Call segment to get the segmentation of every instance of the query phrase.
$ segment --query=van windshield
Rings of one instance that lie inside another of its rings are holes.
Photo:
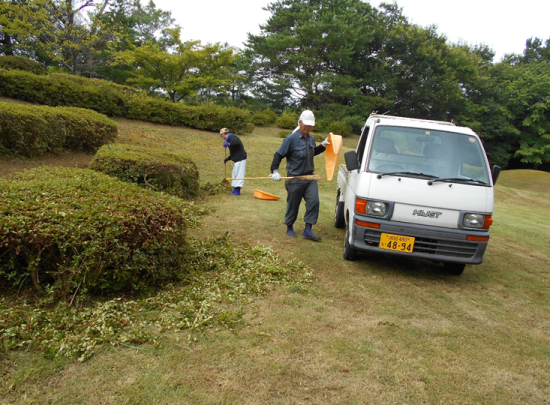
[[[490,185],[489,174],[483,149],[478,138],[468,135],[449,132],[423,129],[388,126],[378,126],[375,132],[370,153],[370,158],[367,170],[373,172],[423,178],[438,179],[442,181],[464,182],[479,185]]]

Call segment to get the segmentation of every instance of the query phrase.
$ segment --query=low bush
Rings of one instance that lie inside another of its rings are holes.
[[[346,137],[350,136],[352,131],[352,127],[346,123],[341,121],[333,121],[328,124],[327,127],[328,132],[332,132],[333,134],[337,134],[343,136],[341,137]]]
[[[89,168],[117,178],[126,182],[136,183],[143,187],[151,188],[156,191],[164,192],[183,198],[193,197],[199,195],[199,173],[195,164],[189,157],[169,151],[161,149],[148,148],[139,146],[120,144],[104,145],[98,152],[90,164]]]
[[[84,152],[95,152],[101,146],[114,140],[118,134],[117,124],[103,115],[90,110],[71,107],[56,107],[34,106],[0,102],[0,154],[12,154],[24,156],[37,156],[49,153],[58,153],[65,150]]]
[[[297,125],[299,117],[298,114],[292,112],[287,110],[285,110],[281,116],[277,119],[275,123],[277,127],[284,129],[294,129]]]
[[[256,113],[250,118],[250,122],[257,126],[268,126],[274,124],[277,118],[276,113],[273,111],[269,109],[265,109],[265,110]]]
[[[289,136],[293,131],[291,130],[282,130],[278,132],[278,137],[281,138],[285,138]]]
[[[17,56],[0,56],[0,68],[8,70],[18,70],[27,71],[35,74],[40,75],[44,74],[44,70],[40,63],[23,57]]]
[[[251,112],[234,107],[224,107],[211,104],[196,106],[191,106],[166,100],[158,99],[150,97],[138,96],[133,96],[130,102],[127,118],[138,120],[148,121],[156,123],[177,126],[184,126],[193,128],[218,132],[223,127],[231,128],[233,132],[238,133],[246,132],[246,126]]]
[[[128,105],[128,97],[132,92],[131,88],[114,84],[103,80],[83,78],[65,74],[56,74],[40,76],[28,72],[14,71],[8,71],[0,69],[0,95],[39,104],[51,106],[70,106],[90,109],[108,116],[125,116]]]
[[[104,80],[92,79],[64,74],[53,74],[46,76],[39,76],[28,72],[0,69],[0,95],[39,104],[54,106],[72,106],[90,109],[111,116],[119,116],[131,119],[175,126],[182,126],[217,132],[220,128],[225,127],[231,128],[236,134],[254,130],[252,126],[247,125],[251,115],[249,111],[234,107],[224,107],[212,104],[193,106],[162,99],[147,96],[136,89],[111,83]]]
[[[62,297],[79,293],[86,294],[109,293],[123,290],[142,291],[177,278],[182,270],[181,259],[186,247],[186,228],[196,223],[198,214],[193,205],[175,197],[146,190],[92,170],[43,167],[25,171],[6,179],[0,179],[0,276],[16,289],[31,283],[37,290],[53,292]]]

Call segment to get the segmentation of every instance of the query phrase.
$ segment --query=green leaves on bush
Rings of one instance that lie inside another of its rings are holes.
[[[247,126],[251,113],[249,111],[233,107],[224,107],[211,104],[192,106],[151,97],[147,96],[136,89],[111,83],[103,80],[91,79],[62,74],[52,74],[48,76],[39,76],[28,72],[0,69],[0,95],[39,104],[54,106],[72,106],[90,109],[111,116],[117,116],[175,126],[182,126],[218,132],[220,128],[225,127],[231,128],[234,133],[241,133],[254,129]]]
[[[44,167],[22,172],[6,180],[0,180],[0,276],[15,286],[32,282],[37,290],[48,288],[63,296],[67,294],[109,292],[124,290],[143,290],[179,277],[182,270],[181,258],[185,250],[185,229],[197,223],[198,211],[193,205],[175,197],[146,190],[91,170]]]
[[[24,57],[16,56],[12,56],[2,55],[0,58],[0,68],[8,70],[18,70],[27,71],[39,75],[44,74],[44,70],[40,63]]]
[[[287,110],[285,110],[282,114],[276,121],[275,123],[277,127],[284,129],[292,129],[296,128],[298,121],[299,117],[298,114],[292,112]]]
[[[333,134],[337,134],[343,136],[341,137],[346,137],[350,136],[352,131],[352,127],[346,123],[341,121],[333,121],[328,124],[327,127],[328,132],[332,132]]]
[[[231,128],[232,132],[239,133],[246,132],[246,125],[249,119],[250,115],[249,111],[233,107],[224,107],[212,104],[208,104],[200,106],[192,106],[154,98],[150,97],[146,97],[138,95],[133,97],[129,101],[129,107],[126,117],[130,119],[146,121],[175,126],[184,126],[204,130],[214,131],[218,132],[223,127]]]
[[[47,153],[58,153],[64,150],[87,152],[94,152],[101,146],[114,140],[118,134],[117,124],[103,115],[90,110],[72,107],[56,107],[34,106],[0,102],[0,153],[11,153],[24,156],[37,156]]]
[[[266,109],[264,110],[256,113],[252,115],[251,119],[250,117],[250,122],[257,126],[268,126],[274,124],[277,118],[276,113],[270,109]]]
[[[150,188],[156,191],[162,191],[183,198],[193,197],[199,195],[199,172],[195,164],[189,157],[169,151],[161,149],[148,148],[139,146],[120,144],[104,145],[98,152],[90,164],[89,168],[114,177],[126,182],[136,183],[142,186]]]

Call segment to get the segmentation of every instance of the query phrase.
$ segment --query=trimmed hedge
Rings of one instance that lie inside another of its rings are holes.
[[[101,146],[114,140],[118,134],[117,124],[103,115],[90,110],[72,107],[53,107],[24,105],[0,102],[0,154],[15,154],[23,156],[37,156],[47,153],[58,153],[64,150],[87,152],[95,152]]]
[[[35,74],[40,75],[44,74],[44,70],[40,63],[23,57],[17,56],[9,56],[0,56],[0,68],[8,70],[18,70],[27,71]]]
[[[139,95],[133,97],[130,101],[128,112],[126,118],[176,126],[184,126],[204,130],[214,131],[218,132],[223,127],[231,128],[236,133],[241,133],[246,131],[246,126],[251,112],[234,107],[224,107],[212,104],[208,104],[201,106],[191,106],[179,103],[174,103],[168,100],[163,100]]]
[[[89,168],[117,178],[126,182],[136,183],[142,186],[151,188],[156,191],[165,192],[183,198],[193,197],[199,195],[199,172],[195,164],[189,157],[169,151],[161,149],[148,148],[139,146],[120,144],[104,145],[98,152],[90,164]]]
[[[294,129],[298,124],[299,115],[295,113],[285,110],[281,116],[277,119],[275,123],[277,127],[284,129]]]
[[[328,132],[332,132],[332,133],[340,135],[345,138],[350,136],[352,131],[352,127],[346,123],[341,121],[332,121],[334,122],[330,122],[327,126]]]
[[[277,118],[276,113],[273,111],[269,109],[265,109],[265,110],[256,113],[250,118],[250,122],[255,125],[258,126],[266,126],[274,124]]]
[[[175,126],[184,126],[203,130],[216,131],[223,127],[231,128],[236,133],[243,133],[254,128],[247,125],[251,112],[239,108],[210,105],[191,106],[147,96],[133,88],[118,85],[102,80],[86,78],[62,74],[54,74],[47,76],[39,76],[28,72],[0,69],[0,95],[39,104],[54,106],[72,106],[90,109],[111,116],[118,116],[136,120],[140,120]]]
[[[182,270],[181,261],[186,248],[186,227],[196,224],[197,215],[193,205],[184,203],[181,199],[143,189],[91,170],[44,167],[25,171],[6,179],[0,179],[0,276],[16,288],[32,283],[37,290],[52,290],[63,297],[68,294],[110,292],[125,290],[143,290],[176,279]]]

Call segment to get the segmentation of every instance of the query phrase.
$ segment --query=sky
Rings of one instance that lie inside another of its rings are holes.
[[[446,36],[450,43],[466,43],[470,45],[484,44],[489,46],[495,53],[495,62],[499,62],[506,53],[523,54],[527,38],[538,37],[544,41],[550,38],[550,24],[547,19],[550,14],[550,0],[460,0],[456,1],[436,0],[395,0],[399,7],[403,8],[403,13],[411,23],[425,27],[429,25],[436,25],[438,33]],[[260,34],[259,25],[265,23],[271,14],[261,8],[275,1],[265,0],[208,0],[196,1],[153,0],[158,9],[172,11],[172,16],[182,28],[182,40],[200,40],[204,43],[226,42],[235,47],[243,48],[248,33]],[[381,1],[369,1],[373,6],[378,8]]]

